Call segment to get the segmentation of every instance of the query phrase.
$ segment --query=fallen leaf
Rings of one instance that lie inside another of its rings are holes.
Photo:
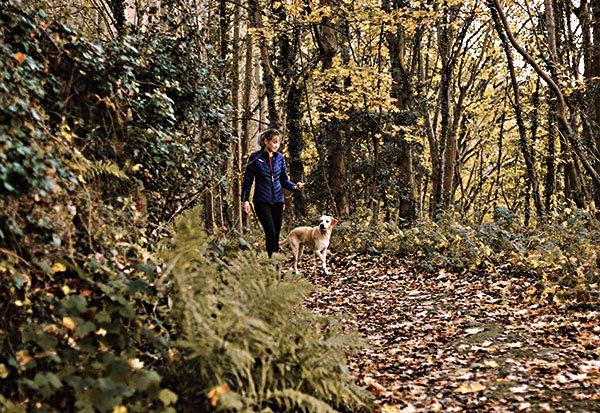
[[[527,402],[523,402],[519,404],[518,409],[519,410],[526,410],[530,408],[531,408],[531,403]]]
[[[470,329],[466,329],[465,332],[470,335],[476,334],[481,332],[484,331],[484,328],[468,328]]]
[[[496,361],[492,360],[484,360],[483,363],[486,367],[496,368],[500,366],[499,365]]]
[[[474,393],[482,391],[486,389],[486,388],[487,387],[480,383],[474,382],[472,383],[465,383],[460,386],[456,389],[455,388],[454,392],[463,394]]]
[[[528,391],[529,387],[528,385],[524,384],[524,385],[512,387],[510,388],[511,392],[516,393],[524,393]]]

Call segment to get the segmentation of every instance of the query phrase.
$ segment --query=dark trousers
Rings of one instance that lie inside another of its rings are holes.
[[[283,207],[283,203],[275,204],[271,204],[260,202],[255,202],[254,206],[257,217],[263,228],[265,234],[266,244],[266,249],[269,257],[271,257],[273,253],[279,251],[279,237],[282,224]]]

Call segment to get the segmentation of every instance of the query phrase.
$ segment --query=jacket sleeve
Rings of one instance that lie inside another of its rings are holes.
[[[295,189],[296,188],[296,184],[290,181],[287,172],[285,160],[283,156],[283,154],[280,159],[281,159],[281,172],[280,179],[282,186],[286,189],[290,190],[290,191]]]
[[[241,198],[242,202],[249,201],[251,187],[253,185],[256,173],[256,157],[253,153],[249,157],[246,167],[244,175],[242,187]]]

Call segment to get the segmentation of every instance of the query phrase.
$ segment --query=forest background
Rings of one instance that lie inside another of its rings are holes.
[[[597,306],[599,274],[600,136],[600,6],[594,1],[410,1],[394,0],[248,1],[150,0],[31,1],[2,0],[0,39],[0,181],[0,305],[3,316],[0,326],[0,405],[11,411],[121,411],[189,409],[352,411],[372,408],[370,396],[339,366],[356,337],[344,334],[336,324],[299,307],[311,285],[291,275],[283,280],[252,251],[261,249],[257,221],[241,212],[240,183],[245,161],[259,131],[272,127],[282,130],[290,180],[307,182],[304,191],[288,195],[285,225],[308,224],[325,211],[341,220],[334,236],[340,252],[392,255],[427,273],[444,269],[462,273],[495,269],[529,275],[538,285],[530,294],[552,305]]]

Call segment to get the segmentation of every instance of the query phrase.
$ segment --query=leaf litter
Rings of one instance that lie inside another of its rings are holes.
[[[377,400],[377,412],[418,412],[443,411],[512,412],[516,411],[589,412],[600,411],[600,313],[590,309],[573,309],[542,301],[531,294],[535,280],[526,275],[518,276],[498,272],[483,274],[455,274],[444,271],[437,275],[417,273],[401,261],[377,255],[352,255],[332,254],[328,262],[333,274],[326,276],[321,271],[313,272],[313,258],[305,256],[299,267],[317,289],[306,301],[306,306],[318,312],[342,319],[347,331],[357,331],[369,342],[369,348],[349,356],[348,365],[357,381],[371,391]]]

